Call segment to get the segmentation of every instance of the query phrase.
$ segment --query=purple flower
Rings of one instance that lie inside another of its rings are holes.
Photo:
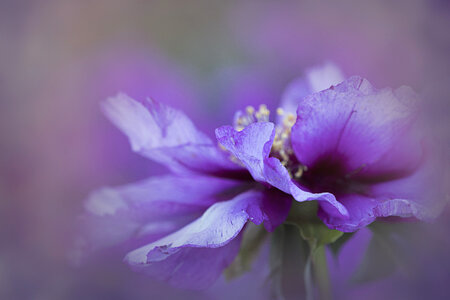
[[[348,232],[355,231],[381,217],[413,217],[419,219],[431,219],[439,210],[439,205],[432,205],[430,190],[425,188],[429,179],[427,144],[417,127],[417,96],[408,88],[375,90],[365,79],[354,77],[322,91],[317,91],[340,81],[340,74],[330,65],[322,73],[317,70],[309,73],[306,79],[297,81],[286,91],[276,125],[269,120],[270,113],[263,104],[257,110],[252,107],[236,114],[234,126],[224,126],[216,129],[217,142],[213,141],[197,129],[183,113],[153,100],[136,101],[123,94],[107,100],[104,109],[108,117],[128,136],[133,150],[146,157],[163,164],[171,170],[171,174],[116,188],[106,188],[92,194],[86,203],[85,223],[92,229],[84,241],[90,248],[100,248],[125,243],[131,250],[124,260],[135,269],[170,282],[179,287],[204,288],[213,283],[233,260],[239,250],[241,233],[247,222],[263,225],[269,233],[286,220],[293,200],[298,202],[317,201],[319,208],[318,215],[329,228]]]

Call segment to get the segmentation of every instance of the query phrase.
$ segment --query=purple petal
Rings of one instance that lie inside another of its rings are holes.
[[[341,84],[305,98],[299,105],[297,113],[298,117],[296,123],[292,129],[292,144],[298,160],[310,168],[319,160],[325,157],[342,157],[348,172],[358,170],[360,175],[368,175],[392,173],[413,169],[421,159],[423,152],[418,142],[417,136],[413,136],[411,129],[415,115],[415,109],[416,95],[409,89],[404,87],[394,91],[387,89],[377,91],[364,79],[357,77],[352,77]]]
[[[266,227],[271,230],[283,222],[287,215],[290,205],[286,198],[277,203],[272,202],[279,200],[261,191],[250,191],[236,197],[231,200],[214,204],[200,218],[174,233],[162,239],[128,253],[125,260],[135,268],[142,270],[160,278],[167,279],[168,274],[172,277],[177,278],[174,284],[180,283],[184,286],[201,287],[208,285],[218,277],[223,269],[232,259],[237,252],[231,250],[233,257],[226,256],[231,252],[222,248],[226,246],[235,248],[231,244],[248,220],[256,224],[265,223]],[[191,268],[199,272],[198,276],[189,277],[188,273],[181,272],[179,268],[181,263],[187,268]],[[211,262],[214,258],[214,251],[218,251],[217,260],[227,263]],[[202,276],[202,272],[208,275]]]
[[[345,219],[348,213],[344,205],[337,201],[334,195],[326,192],[322,193],[311,193],[298,186],[290,177],[289,173],[277,158],[271,157],[265,160],[264,174],[268,183],[289,194],[298,202],[309,201],[318,201],[322,209],[326,211],[331,215],[340,217]]]
[[[85,203],[86,213],[81,219],[82,232],[81,241],[84,251],[88,252],[108,247],[119,245],[131,239],[138,239],[143,238],[147,243],[180,228],[215,202],[222,201],[230,198],[241,190],[241,182],[213,177],[199,176],[185,177],[169,176],[150,178],[150,179],[116,188],[104,188],[91,194]]]
[[[288,215],[292,203],[292,199],[290,195],[286,194],[280,193],[276,190],[265,190],[262,200],[258,206],[253,206],[249,209],[257,210],[261,210],[264,214],[263,218],[264,226],[267,231],[271,232],[285,221]],[[257,215],[257,213],[252,213],[250,210],[249,215]],[[251,220],[254,224],[259,224],[253,220]]]
[[[329,193],[314,194],[303,190],[292,181],[288,172],[285,167],[281,165],[280,161],[276,158],[269,156],[274,137],[274,126],[272,123],[261,122],[251,124],[241,131],[237,131],[227,125],[216,130],[216,135],[220,144],[224,146],[227,150],[244,164],[252,175],[255,180],[272,185],[282,191],[293,196],[295,200],[300,202],[307,201],[318,200],[324,208],[332,214],[336,214],[345,217],[347,213],[345,207],[337,201],[335,197]]]
[[[274,124],[269,122],[258,122],[249,125],[241,131],[236,131],[232,126],[224,126],[216,129],[216,136],[219,143],[223,146],[247,168],[255,180],[264,182],[265,178],[263,172],[264,166],[263,162],[269,155],[275,134]]]
[[[318,214],[319,217],[329,228],[339,230],[345,232],[353,232],[373,222],[376,217],[374,211],[374,209],[378,203],[374,199],[360,195],[353,195],[339,196],[338,201],[344,205],[348,212],[348,217],[344,218],[338,216],[332,215],[320,208]]]
[[[372,185],[366,196],[362,195],[347,195],[338,197],[338,199],[347,209],[349,213],[349,218],[347,219],[332,216],[323,210],[319,212],[319,217],[331,228],[343,231],[354,231],[371,223],[377,218],[391,217],[393,216],[405,218],[416,218],[420,220],[429,221],[435,219],[442,211],[448,200],[446,195],[445,180],[446,177],[438,172],[439,168],[436,165],[437,161],[432,161],[430,159],[415,172],[409,176]]]
[[[119,94],[115,97],[109,99],[104,103],[103,108],[108,118],[128,136],[133,150],[151,159],[166,165],[176,172],[194,171],[208,173],[214,173],[226,170],[237,170],[241,168],[230,161],[222,151],[204,134],[196,129],[192,122],[181,112],[166,106],[156,101],[148,99],[140,103],[123,94]]]
[[[150,216],[173,215],[179,212],[185,213],[186,211],[204,209],[219,201],[226,200],[225,196],[225,192],[239,187],[242,183],[234,180],[215,177],[199,176],[179,176],[167,175],[147,179],[136,183],[114,188],[105,188],[93,193],[85,203],[86,210],[92,214],[100,216],[115,216],[134,210],[134,216],[141,215],[146,219]]]
[[[414,217],[420,220],[428,221],[437,217],[440,213],[445,205],[448,201],[448,191],[446,179],[449,179],[445,175],[446,170],[441,170],[438,160],[434,161],[430,158],[414,173],[406,177],[377,184],[371,186],[371,192],[377,200],[378,204],[375,210],[376,217],[387,217],[391,216],[408,217]]]
[[[418,219],[428,221],[434,219],[441,212],[443,207],[446,203],[446,197],[440,185],[436,183],[439,179],[436,170],[431,171],[429,168],[422,168],[421,170],[407,177],[378,184],[371,186],[370,197],[359,195],[352,195],[340,196],[338,199],[347,209],[349,213],[349,219],[344,219],[330,216],[327,212],[319,211],[319,217],[331,228],[347,232],[355,231],[369,224],[379,217],[387,217],[396,216],[404,218],[414,217]]]
[[[240,242],[239,236],[232,240],[227,244],[221,247],[215,248],[193,248],[195,247],[184,248],[161,261],[149,263],[147,267],[138,267],[134,266],[135,270],[141,271],[145,274],[167,282],[176,287],[187,289],[205,289],[211,286],[221,275],[223,271],[234,259],[239,252]]]
[[[80,264],[91,255],[102,254],[102,250],[113,250],[121,253],[125,253],[140,246],[159,239],[181,228],[196,218],[201,214],[197,213],[188,213],[183,216],[166,217],[164,220],[158,219],[144,221],[135,220],[131,217],[101,217],[85,214],[78,219],[78,235],[75,239],[74,247],[70,251],[70,255],[71,259],[74,264]]]
[[[286,89],[282,97],[281,106],[285,112],[296,114],[298,105],[303,98],[309,95],[329,88],[340,83],[345,79],[342,73],[337,66],[329,62],[311,69],[307,70],[305,76],[294,80]]]

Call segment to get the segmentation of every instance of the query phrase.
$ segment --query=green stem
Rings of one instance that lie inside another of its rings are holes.
[[[328,269],[325,248],[325,246],[321,246],[316,248],[314,252],[313,259],[313,265],[316,283],[319,290],[319,297],[323,300],[327,300],[331,299],[331,294],[329,274]]]

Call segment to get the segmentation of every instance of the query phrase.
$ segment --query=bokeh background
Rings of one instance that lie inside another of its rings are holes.
[[[253,271],[239,280],[228,282],[222,279],[209,290],[199,292],[179,290],[132,272],[121,263],[121,257],[115,253],[103,253],[78,268],[68,264],[76,216],[82,211],[83,200],[91,190],[106,185],[119,185],[164,172],[163,168],[131,152],[126,138],[108,122],[99,110],[99,101],[122,91],[135,98],[152,97],[183,110],[206,132],[213,135],[214,128],[231,122],[234,111],[249,104],[265,103],[272,108],[276,107],[285,87],[309,68],[325,62],[334,62],[347,75],[362,75],[377,87],[409,85],[424,97],[430,122],[445,154],[449,153],[450,55],[450,3],[444,0],[356,1],[208,1],[204,0],[188,1],[162,0],[150,1],[86,1],[42,0],[36,1],[0,0],[0,299],[239,299],[268,298],[264,259],[258,261]],[[450,214],[447,208],[435,224],[428,224],[414,234],[414,242],[405,255],[413,257],[414,267],[381,280],[355,285],[348,280],[356,268],[370,239],[368,230],[361,231],[344,247],[338,261],[331,265],[335,299],[448,299],[450,295]],[[449,167],[447,154],[442,162],[443,170]]]

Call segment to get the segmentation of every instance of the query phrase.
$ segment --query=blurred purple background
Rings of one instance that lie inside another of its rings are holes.
[[[99,110],[99,102],[121,91],[137,98],[151,97],[183,110],[208,134],[213,135],[215,127],[231,122],[235,110],[250,104],[265,103],[274,109],[288,83],[314,65],[330,61],[342,68],[345,75],[363,75],[377,87],[410,85],[425,98],[431,123],[445,152],[450,154],[450,30],[450,3],[442,0],[360,1],[188,1],[73,1],[19,1],[7,0],[0,3],[0,299],[247,299],[267,297],[264,260],[259,261],[253,272],[228,284],[222,279],[210,290],[199,292],[178,290],[130,271],[116,254],[101,255],[78,269],[68,263],[75,218],[82,210],[83,200],[91,190],[101,186],[122,184],[164,172],[161,167],[131,152],[126,138],[108,122]],[[349,275],[355,268],[370,238],[369,233],[362,231],[344,247],[338,265],[331,267],[336,299],[421,299],[425,298],[446,299],[450,298],[450,237],[450,214],[448,210],[439,219],[417,234],[415,247],[407,254],[416,258],[417,264],[409,274],[399,273],[380,281],[357,286],[348,283]],[[449,166],[447,154],[442,169]]]

